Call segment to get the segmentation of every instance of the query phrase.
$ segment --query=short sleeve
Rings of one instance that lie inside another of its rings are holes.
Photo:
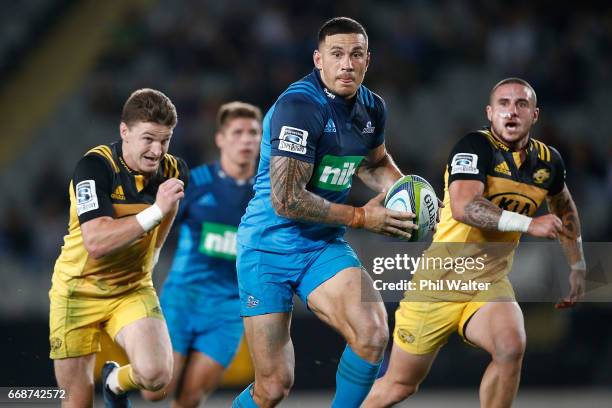
[[[293,94],[282,97],[276,104],[270,120],[270,132],[271,156],[282,156],[291,157],[303,161],[314,163],[316,155],[316,148],[318,140],[323,132],[323,119],[322,105],[308,96],[301,94]]]
[[[566,174],[566,170],[564,162],[559,152],[554,148],[549,146],[551,153],[551,159],[552,165],[554,169],[554,178],[550,186],[548,194],[549,196],[553,196],[561,192],[565,186]]]
[[[490,169],[490,164],[492,160],[492,146],[484,135],[476,132],[467,135],[460,140],[454,147],[447,161],[447,167],[449,175],[448,184],[456,180],[478,180],[485,183],[487,175]]]
[[[72,181],[76,202],[77,215],[81,224],[98,217],[107,216],[114,217],[114,212],[110,198],[112,186],[112,170],[104,158],[92,154],[84,156],[78,163],[73,175]]]
[[[387,115],[387,109],[386,104],[382,98],[375,93],[374,96],[376,103],[376,123],[374,136],[371,144],[370,149],[373,149],[379,146],[384,142],[385,138],[385,130]]]

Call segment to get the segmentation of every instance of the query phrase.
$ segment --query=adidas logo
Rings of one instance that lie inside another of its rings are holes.
[[[505,161],[501,163],[500,163],[494,167],[494,171],[500,173],[510,176],[511,174],[510,170],[506,162]]]
[[[205,193],[198,201],[198,205],[203,206],[215,206],[217,205],[217,201],[215,199],[214,195],[211,193]]]
[[[118,200],[126,200],[123,189],[121,185],[119,185],[111,195],[111,198]]]
[[[324,129],[324,133],[336,133],[337,131],[335,124],[331,118],[330,118],[327,123]]]

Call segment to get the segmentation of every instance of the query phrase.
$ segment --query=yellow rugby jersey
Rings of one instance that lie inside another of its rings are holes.
[[[502,209],[532,217],[547,195],[555,195],[562,191],[565,181],[565,168],[559,153],[554,149],[534,139],[529,139],[523,161],[519,152],[514,152],[494,137],[489,127],[466,135],[455,145],[449,157],[444,176],[444,207],[431,246],[423,253],[427,261],[417,269],[413,280],[418,286],[422,280],[443,280],[441,288],[448,289],[451,282],[477,282],[494,284],[504,279],[511,269],[514,251],[522,233],[516,232],[484,231],[453,219],[448,187],[454,180],[478,180],[484,183],[483,196]],[[419,291],[419,295],[453,301],[466,301],[477,295],[481,291],[473,287],[461,286],[467,289],[447,290],[427,289]],[[496,285],[499,293],[490,292],[489,297],[512,296],[510,283],[504,286]],[[416,294],[407,294],[407,298],[417,298]],[[462,266],[470,259],[469,267]]]
[[[166,153],[162,159],[158,171],[145,186],[143,176],[132,171],[125,163],[122,156],[121,141],[106,145],[100,145],[87,152],[77,165],[69,186],[70,210],[68,233],[64,238],[64,244],[55,265],[53,275],[53,290],[68,296],[83,296],[104,297],[115,296],[140,287],[153,286],[151,276],[153,256],[158,227],[146,233],[123,249],[97,259],[91,258],[84,246],[80,225],[89,220],[103,216],[120,218],[136,214],[154,203],[159,185],[170,178],[178,178],[187,184],[189,174],[187,166],[183,160]]]
[[[565,181],[565,168],[560,155],[556,150],[532,138],[528,141],[523,162],[518,152],[510,151],[508,147],[495,138],[489,127],[467,135],[457,143],[451,153],[444,173],[444,205],[436,233],[433,238],[433,242],[465,242],[470,243],[493,242],[505,242],[518,243],[521,233],[515,232],[485,231],[454,220],[452,216],[448,187],[454,180],[478,180],[483,182],[485,186],[483,196],[502,209],[532,217],[547,195],[552,196],[562,191]]]

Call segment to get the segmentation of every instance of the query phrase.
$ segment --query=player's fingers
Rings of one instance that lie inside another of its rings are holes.
[[[388,224],[394,227],[404,230],[413,230],[418,229],[418,226],[413,223],[414,222],[408,221],[402,221],[391,218],[390,217],[387,221]]]
[[[384,230],[389,233],[393,236],[398,237],[405,239],[410,239],[412,235],[411,233],[405,231],[391,226],[387,226]]]
[[[404,220],[410,220],[415,218],[416,216],[414,213],[410,212],[399,211],[391,210],[387,209],[386,211],[388,216],[395,219]]]

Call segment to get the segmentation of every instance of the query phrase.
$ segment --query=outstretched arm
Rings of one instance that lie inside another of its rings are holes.
[[[562,230],[559,236],[559,241],[563,249],[566,258],[570,267],[570,291],[569,295],[556,305],[559,308],[572,306],[584,295],[585,287],[585,283],[586,267],[582,244],[580,223],[577,209],[569,191],[565,184],[563,190],[559,193],[551,197],[547,197],[547,202],[550,212],[557,215],[562,221]]]
[[[411,235],[408,230],[414,226],[409,220],[413,218],[411,214],[388,210],[381,206],[380,201],[384,200],[384,195],[380,194],[363,207],[356,207],[331,202],[305,189],[313,173],[314,164],[284,156],[272,156],[270,163],[271,198],[273,207],[278,215],[299,221],[337,225],[344,225],[354,228],[363,228],[380,233],[409,239]]]

